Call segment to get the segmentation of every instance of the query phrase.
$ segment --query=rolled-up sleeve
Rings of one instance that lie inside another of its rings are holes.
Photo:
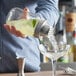
[[[46,21],[50,24],[48,25],[55,26],[58,20],[59,16],[58,2],[58,0],[38,0],[38,5],[36,9],[36,14],[42,19],[48,20]]]

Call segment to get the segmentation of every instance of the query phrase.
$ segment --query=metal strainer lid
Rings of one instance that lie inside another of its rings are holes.
[[[35,29],[35,33],[40,34],[38,33],[48,34],[50,27],[47,23],[47,21],[45,20],[39,20],[39,21]]]

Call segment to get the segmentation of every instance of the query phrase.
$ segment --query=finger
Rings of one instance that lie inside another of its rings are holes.
[[[27,14],[29,11],[29,9],[27,7],[23,9],[23,12]]]
[[[21,31],[16,31],[16,36],[24,38],[26,36],[20,32]]]
[[[4,28],[8,31],[10,32],[11,30],[10,26],[6,24],[4,24]]]
[[[13,26],[11,26],[11,33],[16,35],[16,28]]]
[[[24,36],[20,31],[16,30],[17,29],[13,26],[11,26],[11,33],[17,36],[18,37],[24,37]]]

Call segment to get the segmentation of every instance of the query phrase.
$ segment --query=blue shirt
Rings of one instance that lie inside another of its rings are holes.
[[[18,7],[23,9],[24,7],[28,7],[29,9],[32,13],[36,13],[41,19],[46,19],[48,22],[50,26],[55,26],[57,22],[59,16],[58,5],[58,0],[0,0],[0,55],[2,58],[0,61],[0,72],[16,72],[17,70],[17,64],[16,57],[25,57],[25,71],[40,71],[40,53],[38,48],[39,42],[37,38],[31,37],[30,36],[26,38],[23,38],[17,37],[14,35],[13,35],[6,31],[6,30],[3,26],[4,23],[5,25],[6,17],[7,15],[10,10],[15,7]],[[26,31],[26,28],[25,29]]]

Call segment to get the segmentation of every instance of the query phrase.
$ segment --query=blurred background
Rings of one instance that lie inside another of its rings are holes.
[[[76,62],[76,0],[59,0],[59,9],[60,17],[56,27],[56,36],[58,32],[63,32],[62,35],[65,42],[68,42],[66,43],[71,45],[71,47],[69,51],[65,56],[58,59],[58,62],[69,63]],[[50,61],[48,58],[41,55],[41,62],[44,62],[45,63]]]

